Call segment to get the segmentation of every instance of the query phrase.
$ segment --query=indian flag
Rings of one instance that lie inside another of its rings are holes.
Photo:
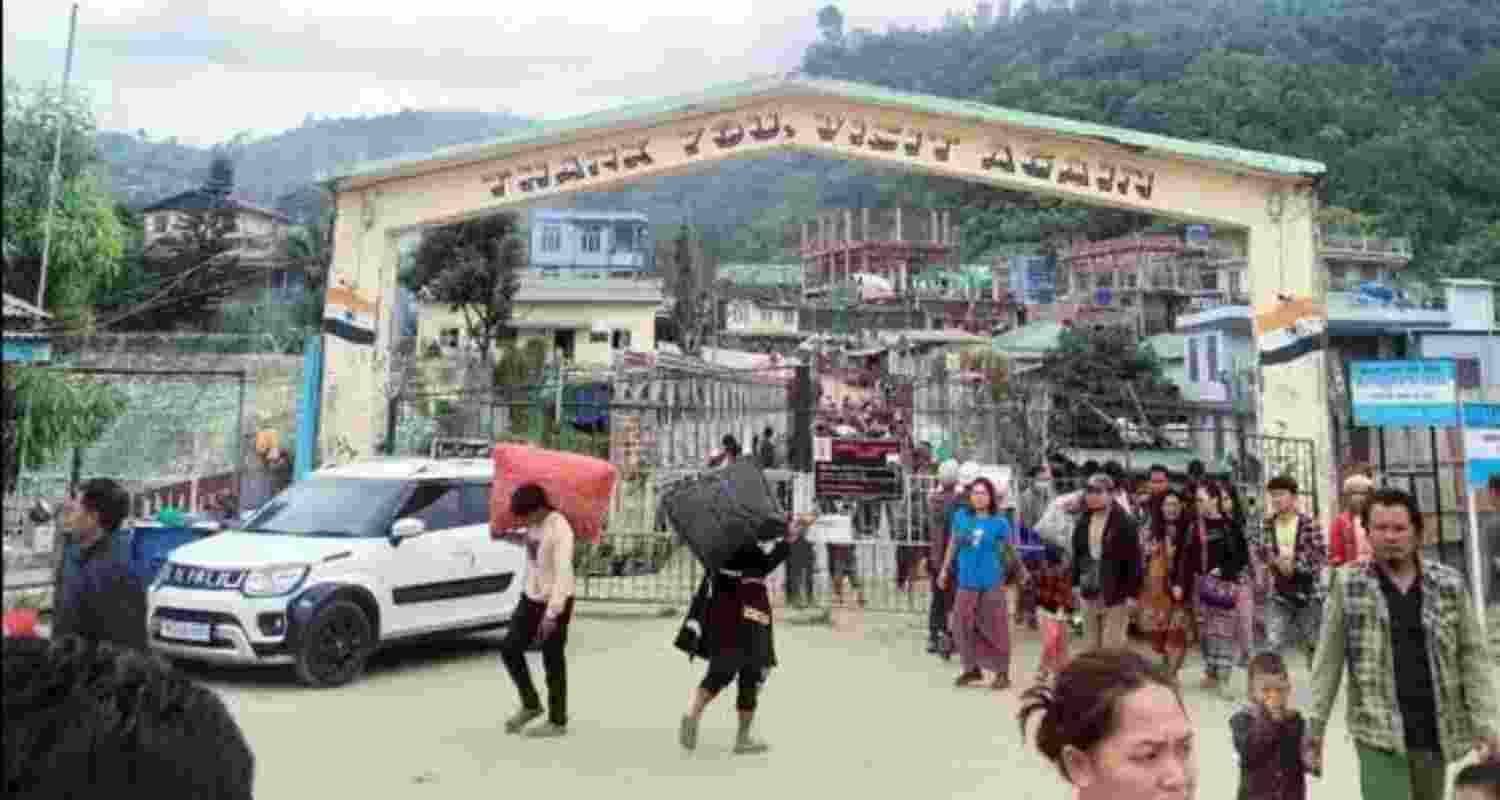
[[[1282,296],[1272,306],[1261,309],[1255,315],[1254,321],[1261,363],[1267,367],[1287,363],[1322,347],[1327,324],[1327,307],[1323,302],[1310,298]]]
[[[366,300],[344,282],[330,286],[326,293],[322,331],[356,344],[372,345],[376,338],[376,308],[374,304]]]

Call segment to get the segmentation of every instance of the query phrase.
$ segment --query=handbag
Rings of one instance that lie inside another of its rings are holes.
[[[1222,578],[1208,574],[1201,574],[1198,579],[1197,585],[1198,595],[1201,602],[1208,606],[1226,610],[1236,608],[1237,585]]]
[[[691,603],[688,611],[673,642],[675,648],[687,654],[691,663],[694,657],[708,658],[704,646],[703,628],[705,624],[708,606],[711,599],[712,582],[709,577],[705,576]]]
[[[1235,584],[1220,577],[1211,575],[1208,571],[1207,535],[1205,523],[1200,519],[1195,527],[1200,546],[1201,572],[1197,580],[1196,587],[1199,599],[1204,605],[1223,610],[1233,609],[1237,606]]]

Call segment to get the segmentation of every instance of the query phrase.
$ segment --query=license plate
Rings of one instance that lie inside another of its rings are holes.
[[[212,625],[208,623],[200,623],[166,620],[161,620],[160,633],[162,637],[172,639],[208,643],[212,641]]]

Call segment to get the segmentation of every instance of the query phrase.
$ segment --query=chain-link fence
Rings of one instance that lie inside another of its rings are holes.
[[[184,511],[217,510],[223,502],[237,496],[245,435],[246,375],[243,371],[161,371],[97,368],[53,367],[70,380],[102,384],[121,401],[121,411],[95,441],[68,453],[53,464],[19,470],[12,493],[6,497],[4,522],[8,589],[28,570],[45,572],[55,549],[55,521],[36,523],[26,513],[39,500],[57,506],[78,481],[105,477],[119,482],[132,495],[132,514],[146,517],[170,505]]]

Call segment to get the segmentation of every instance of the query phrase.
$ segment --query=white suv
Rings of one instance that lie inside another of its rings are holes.
[[[383,644],[435,634],[466,633],[505,625],[516,608],[525,579],[526,553],[522,546],[489,538],[489,504],[493,467],[488,460],[389,459],[323,469],[288,487],[238,527],[176,548],[151,585],[148,606],[149,637],[154,650],[171,657],[245,665],[292,664],[302,682],[315,686],[340,686],[357,678],[368,655]]]

